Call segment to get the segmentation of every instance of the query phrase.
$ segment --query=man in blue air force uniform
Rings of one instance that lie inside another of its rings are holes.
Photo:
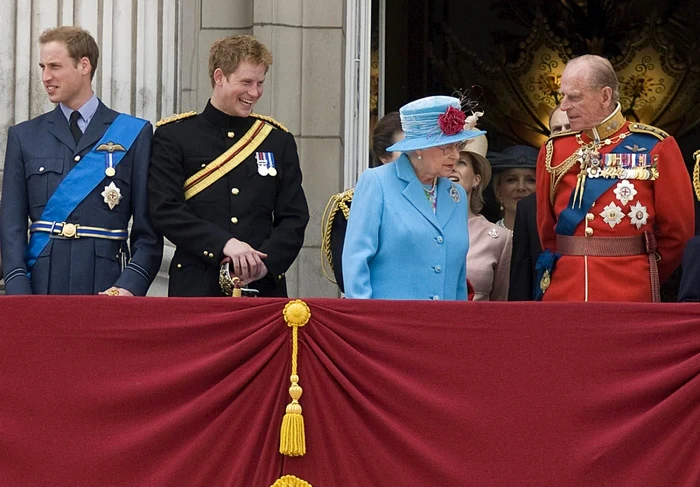
[[[7,294],[78,294],[145,295],[160,265],[162,254],[162,239],[152,227],[148,211],[147,182],[152,130],[150,122],[109,110],[95,95],[91,86],[99,55],[98,47],[89,32],[76,27],[61,27],[45,31],[40,38],[40,64],[43,84],[50,100],[58,104],[54,110],[9,128],[0,218],[3,264]],[[127,244],[129,220],[133,217],[130,239],[131,253]]]

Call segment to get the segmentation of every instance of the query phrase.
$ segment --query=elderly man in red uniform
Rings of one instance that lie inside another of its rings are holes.
[[[691,183],[679,148],[674,138],[658,128],[627,121],[620,110],[617,76],[609,61],[599,56],[587,55],[570,60],[565,69],[561,81],[561,109],[567,113],[572,130],[551,137],[540,152],[537,171],[537,209],[538,229],[544,251],[536,265],[541,299],[549,301],[659,301],[659,286],[680,263],[684,245],[693,235],[694,213]]]

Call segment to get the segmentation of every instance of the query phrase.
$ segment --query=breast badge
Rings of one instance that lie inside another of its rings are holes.
[[[118,151],[125,152],[126,150],[123,146],[117,143],[111,142],[113,141],[108,141],[107,143],[99,145],[95,150],[101,152],[105,152],[105,173],[107,177],[113,177],[116,173],[113,162],[113,152]]]
[[[109,207],[112,211],[119,203],[123,196],[121,194],[121,190],[117,187],[113,181],[107,186],[105,186],[104,191],[100,194],[104,197],[104,201]]]
[[[610,228],[614,228],[617,224],[621,223],[622,219],[625,215],[622,211],[621,207],[617,206],[614,202],[612,202],[603,208],[605,209],[599,214],[603,218],[604,222],[610,226]]]
[[[630,207],[630,211],[627,216],[631,219],[631,224],[635,225],[638,230],[640,230],[642,226],[647,224],[647,222],[649,215],[646,206],[641,205],[638,201],[636,204]]]
[[[637,194],[637,190],[635,189],[634,185],[627,180],[623,180],[617,184],[616,188],[614,191],[617,199],[624,205],[633,200],[635,195]]]

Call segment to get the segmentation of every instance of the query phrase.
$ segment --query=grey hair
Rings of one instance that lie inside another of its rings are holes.
[[[606,87],[610,87],[612,91],[612,101],[615,106],[619,101],[619,82],[613,66],[608,59],[596,55],[586,54],[572,59],[567,63],[567,67],[577,68],[584,65],[589,68],[588,75],[588,82],[590,87],[594,89],[600,89]]]

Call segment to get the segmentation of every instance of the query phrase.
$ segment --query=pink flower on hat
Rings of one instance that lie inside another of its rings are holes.
[[[446,112],[438,116],[438,124],[442,132],[446,135],[455,135],[463,130],[466,118],[465,113],[455,107],[449,106]]]

